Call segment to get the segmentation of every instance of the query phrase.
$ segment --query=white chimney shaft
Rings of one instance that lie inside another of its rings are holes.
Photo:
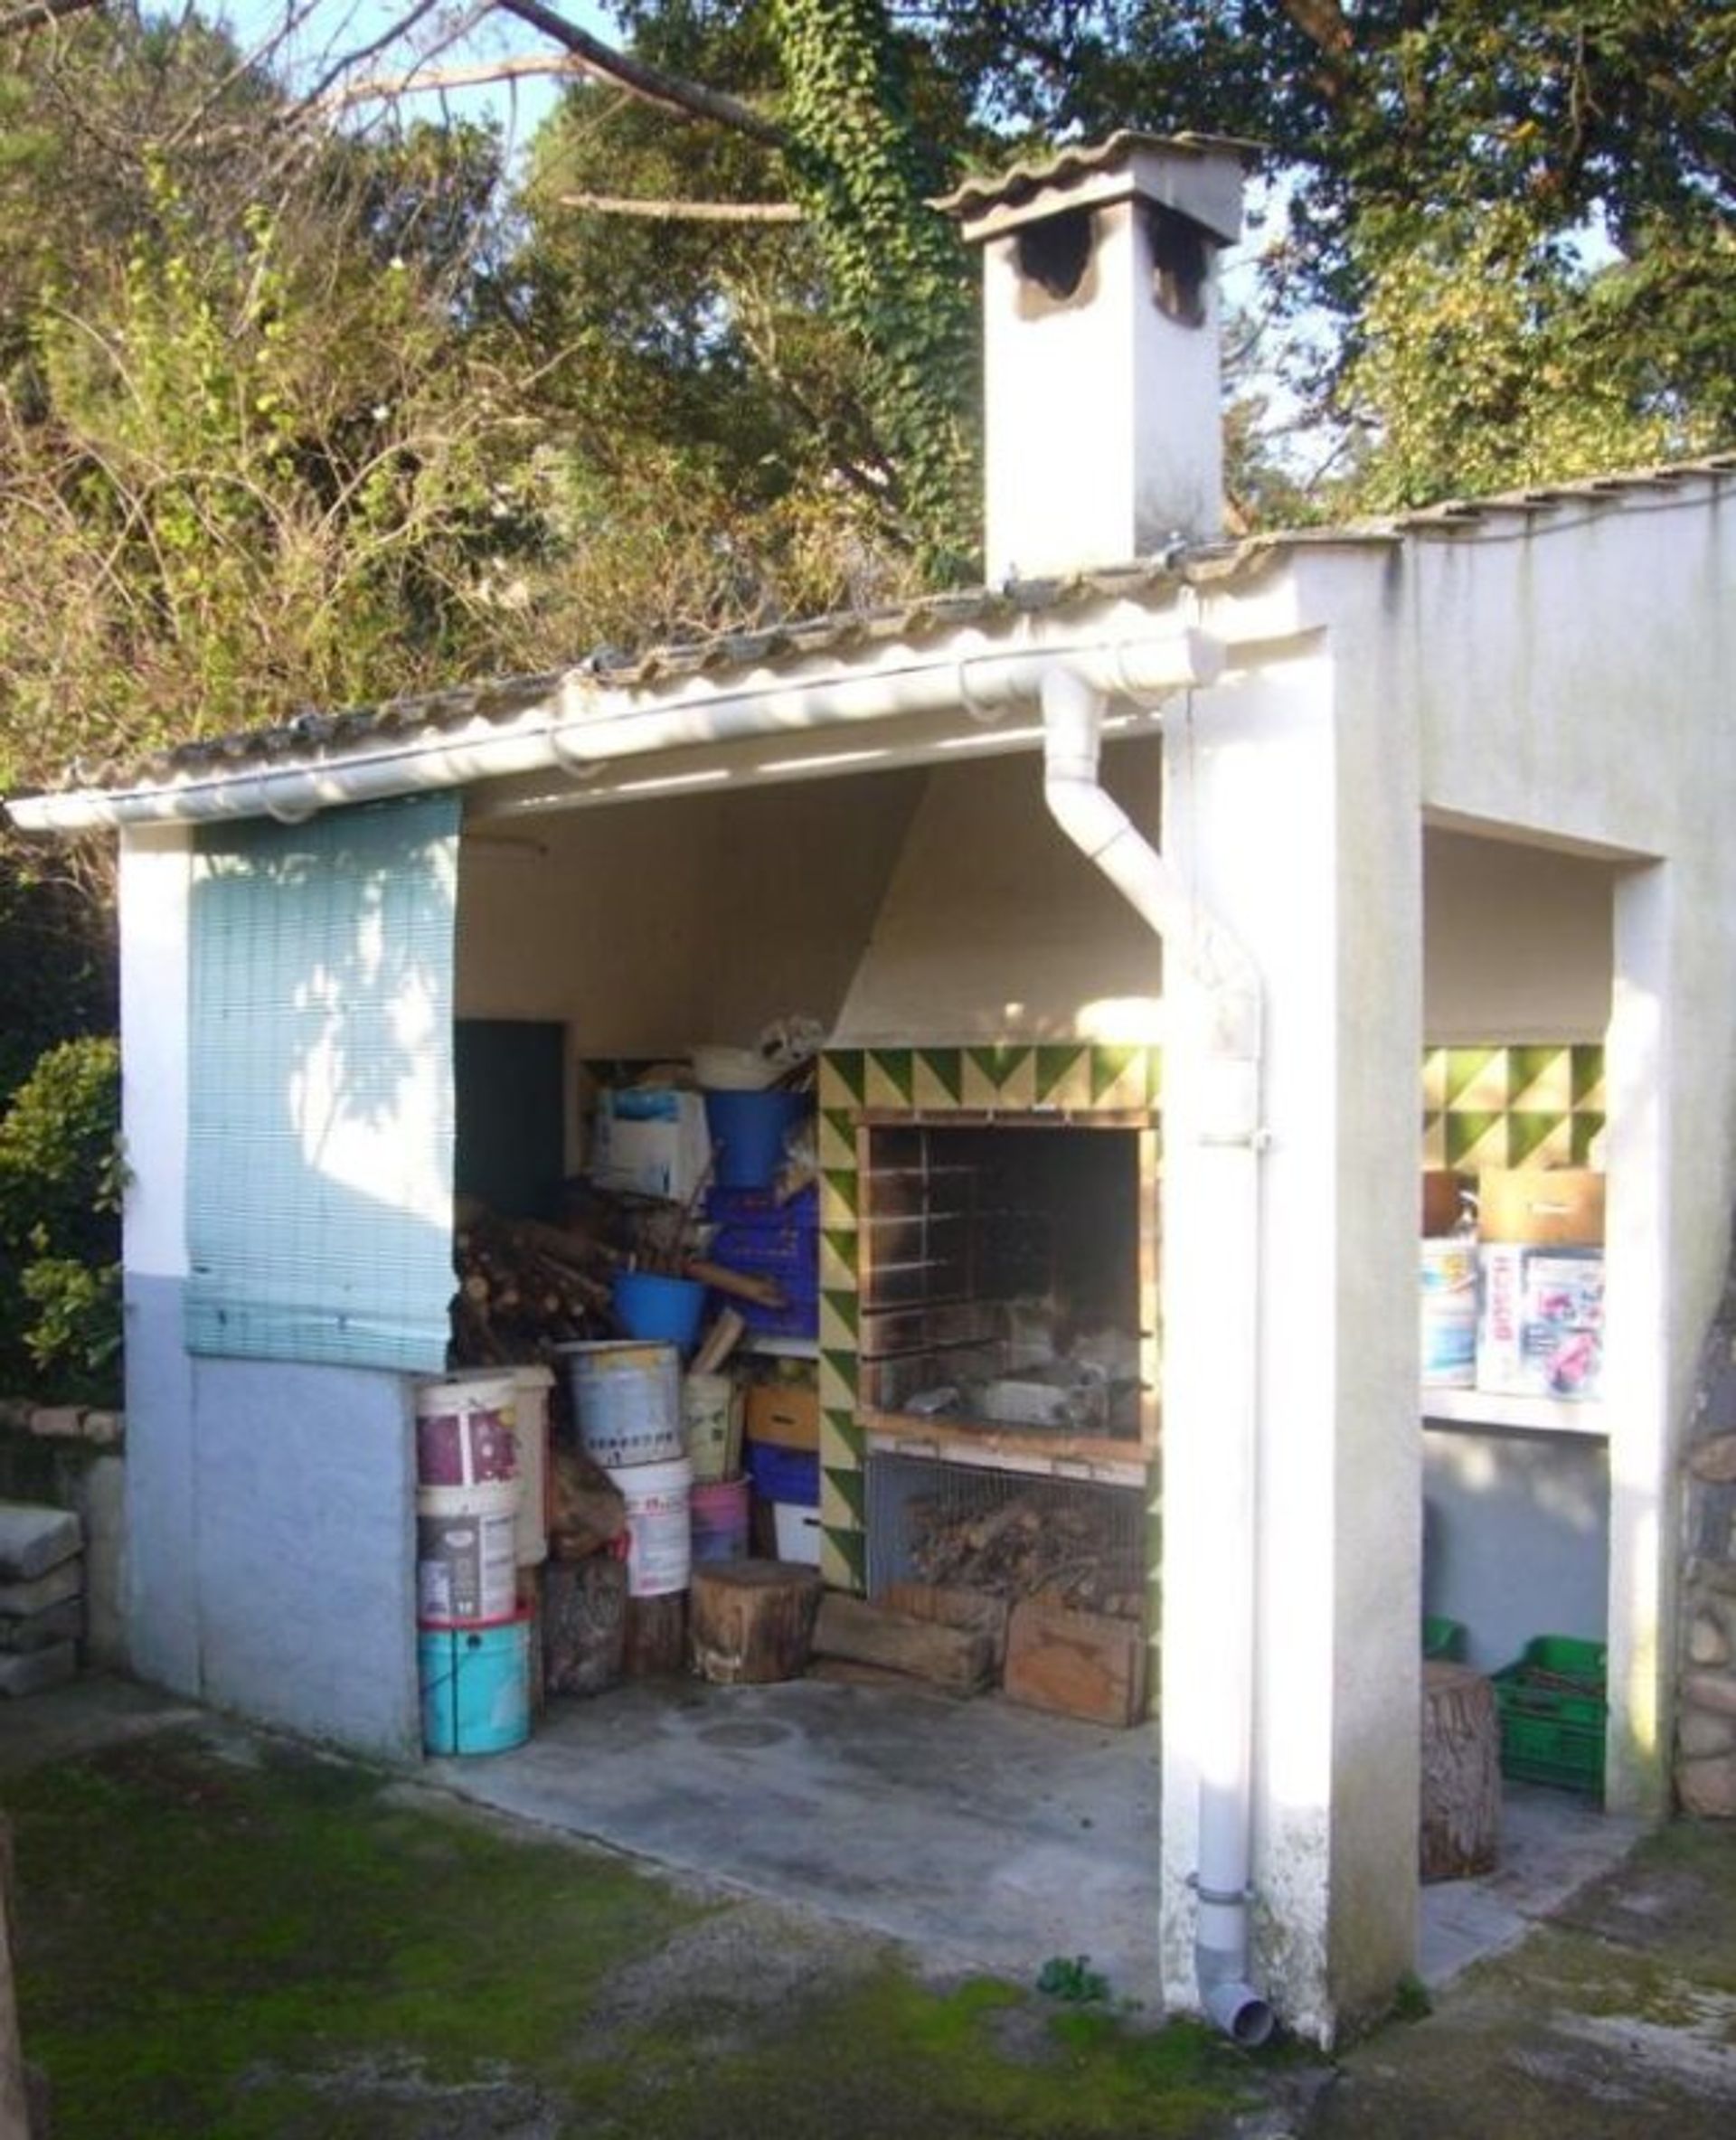
[[[1064,152],[1049,165],[951,196],[967,240],[983,245],[986,429],[986,576],[991,583],[1127,562],[1161,550],[1175,538],[1208,542],[1221,533],[1222,482],[1218,250],[1241,231],[1241,163],[1229,148],[1122,136],[1099,149]]]

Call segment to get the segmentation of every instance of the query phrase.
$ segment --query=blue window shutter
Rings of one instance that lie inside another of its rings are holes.
[[[192,923],[187,1343],[193,1353],[439,1372],[444,1364],[452,1292],[453,958],[459,803],[455,794],[334,810],[299,825],[250,822],[201,828],[195,854]]]

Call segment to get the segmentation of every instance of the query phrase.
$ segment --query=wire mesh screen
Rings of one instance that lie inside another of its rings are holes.
[[[892,1583],[913,1581],[988,1591],[1010,1599],[1040,1595],[1054,1603],[1131,1618],[1142,1617],[1146,1593],[1146,1494],[1140,1487],[1046,1477],[872,1451],[866,1462],[867,1573],[870,1597],[880,1598]]]

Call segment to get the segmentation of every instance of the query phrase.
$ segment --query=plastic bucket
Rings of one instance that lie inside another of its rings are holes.
[[[669,1463],[637,1465],[609,1471],[609,1475],[624,1497],[627,1524],[627,1587],[629,1598],[651,1598],[680,1593],[689,1586],[692,1555],[690,1523],[692,1470],[684,1458]]]
[[[503,1751],[524,1743],[530,1733],[530,1615],[522,1614],[498,1626],[461,1629],[424,1627],[419,1630],[418,1649],[424,1748],[432,1755],[467,1755]]]
[[[592,1459],[606,1468],[661,1463],[681,1457],[680,1354],[673,1344],[630,1340],[580,1343],[559,1348],[567,1366],[580,1443]]]
[[[465,1487],[512,1479],[517,1475],[518,1458],[514,1430],[517,1388],[512,1372],[459,1375],[418,1386],[415,1397],[418,1482],[428,1487]]]
[[[418,1571],[418,1617],[431,1625],[460,1625],[506,1620],[516,1612],[516,1531],[520,1490],[515,1481],[462,1488],[421,1488],[417,1494]]]
[[[548,1367],[533,1364],[513,1369],[515,1390],[515,1431],[520,1468],[521,1490],[517,1516],[515,1558],[522,1568],[544,1561],[548,1552],[548,1464],[550,1394],[556,1378]]]
[[[739,1452],[740,1394],[731,1377],[719,1373],[688,1373],[682,1385],[683,1436],[695,1485],[723,1480],[734,1471]]]
[[[705,1287],[700,1281],[648,1272],[622,1271],[616,1274],[612,1286],[613,1304],[621,1326],[631,1338],[665,1340],[685,1350],[692,1347],[697,1339],[704,1305]]]
[[[692,1558],[695,1564],[746,1559],[749,1544],[750,1483],[743,1477],[693,1485],[690,1496]]]
[[[809,1103],[806,1095],[781,1090],[724,1090],[707,1088],[704,1096],[709,1133],[714,1146],[714,1183],[725,1189],[769,1187],[782,1161],[786,1131],[807,1114]]]
[[[1469,1388],[1475,1385],[1477,1324],[1477,1243],[1468,1239],[1453,1238],[1421,1242],[1420,1295],[1421,1381],[1426,1388]]]

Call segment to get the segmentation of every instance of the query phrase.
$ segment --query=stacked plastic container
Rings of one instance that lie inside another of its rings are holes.
[[[434,1755],[497,1752],[522,1743],[530,1732],[530,1615],[519,1604],[520,1523],[524,1500],[517,1430],[519,1389],[511,1370],[494,1373],[458,1375],[421,1385],[416,1393],[418,1647],[424,1745]]]
[[[690,1504],[693,1473],[684,1449],[681,1354],[675,1343],[629,1340],[577,1343],[561,1347],[580,1444],[621,1492],[627,1507],[628,1600],[675,1596],[688,1589],[691,1566]]]
[[[708,1252],[713,1260],[743,1273],[772,1281],[781,1289],[788,1306],[776,1309],[746,1300],[731,1302],[746,1322],[750,1336],[814,1340],[818,1333],[818,1193],[811,1186],[780,1204],[769,1187],[742,1189],[718,1187],[708,1193],[704,1215],[716,1229]]]

